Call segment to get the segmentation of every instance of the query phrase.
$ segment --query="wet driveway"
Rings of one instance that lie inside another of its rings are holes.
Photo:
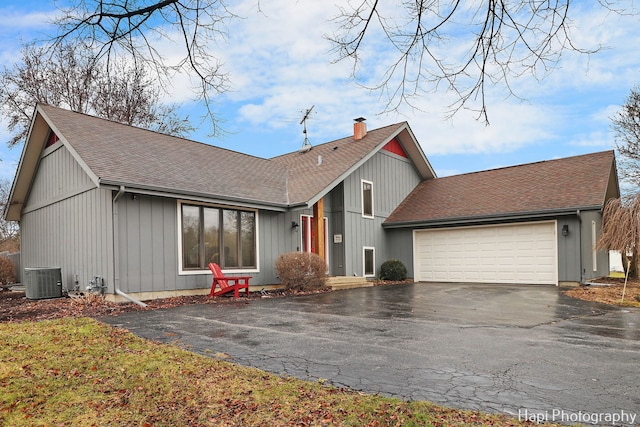
[[[228,304],[185,306],[164,310],[130,313],[102,320],[128,329],[140,336],[164,342],[171,342],[208,356],[224,354],[233,362],[308,380],[324,379],[335,385],[412,400],[427,400],[454,407],[509,413],[521,418],[537,416],[549,421],[590,423],[598,416],[598,424],[613,424],[611,416],[625,417],[621,421],[640,423],[640,310],[618,308],[571,299],[554,286],[430,284],[412,284],[347,290],[309,296],[253,300]]]

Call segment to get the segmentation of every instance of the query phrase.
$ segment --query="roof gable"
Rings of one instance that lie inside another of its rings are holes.
[[[514,215],[602,208],[608,197],[619,197],[615,167],[614,151],[596,153],[466,174],[428,180],[421,183],[415,189],[385,221],[386,226],[418,223],[435,224],[439,222],[464,221]]]
[[[436,176],[406,123],[401,123],[370,131],[363,139],[354,142],[352,136],[317,146],[305,153],[296,152],[270,159],[260,158],[214,146],[167,135],[47,105],[38,105],[14,184],[18,190],[12,193],[11,219],[18,220],[48,136],[55,134],[65,146],[96,186],[118,187],[125,186],[128,191],[149,192],[177,197],[235,202],[280,209],[303,204],[311,205],[334,187],[386,144],[395,139],[424,178]]]
[[[388,144],[393,141],[413,163],[422,179],[435,178],[435,173],[425,156],[406,122],[400,123],[369,131],[363,138],[356,140],[351,136],[315,146],[308,150],[286,154],[271,159],[275,162],[287,168],[288,172],[288,184],[289,198],[292,205],[306,203],[310,205],[326,194],[355,170]]]
[[[205,144],[129,126],[114,122],[49,106],[44,105],[39,107],[47,121],[56,126],[56,134],[83,160],[100,185],[124,185],[133,189],[153,189],[179,195],[196,195],[283,205],[287,204],[285,188],[285,173],[267,160]],[[247,175],[247,171],[251,171],[251,180]]]

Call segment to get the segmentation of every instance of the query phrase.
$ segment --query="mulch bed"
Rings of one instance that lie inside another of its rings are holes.
[[[636,307],[640,307],[640,279],[629,279],[624,294],[624,303],[621,302],[624,286],[624,279],[620,278],[615,278],[605,277],[591,281],[593,284],[586,286],[581,286],[567,290],[565,294],[572,297],[584,300],[609,304]]]
[[[184,305],[209,304],[247,303],[254,299],[302,295],[332,291],[328,289],[324,289],[306,292],[286,290],[282,289],[262,293],[253,291],[248,298],[244,296],[234,300],[231,296],[223,296],[212,298],[207,295],[187,296],[175,297],[145,301],[148,307],[142,307],[133,303],[115,303],[107,301],[102,297],[92,294],[81,294],[80,296],[38,300],[30,300],[26,298],[25,292],[8,291],[0,292],[0,322],[38,321],[66,317],[93,317],[114,316],[126,312],[162,309]]]

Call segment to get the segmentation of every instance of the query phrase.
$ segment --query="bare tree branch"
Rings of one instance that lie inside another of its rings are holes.
[[[456,95],[456,100],[449,106],[451,115],[464,108],[478,111],[478,118],[488,123],[487,100],[490,89],[497,85],[505,87],[510,95],[517,96],[512,87],[513,80],[527,73],[542,79],[554,68],[564,52],[573,51],[589,54],[597,51],[601,46],[585,49],[574,44],[571,35],[571,0],[480,0],[472,2],[457,0],[401,0],[397,2],[382,2],[378,0],[351,0],[334,19],[337,28],[334,34],[325,36],[334,43],[336,62],[347,60],[352,62],[352,77],[363,86],[379,93],[385,104],[385,111],[394,111],[404,104],[416,108],[415,99],[444,87]],[[215,56],[213,45],[225,39],[225,23],[235,17],[223,0],[136,0],[116,1],[94,0],[71,0],[71,5],[57,22],[60,29],[56,42],[77,38],[90,40],[110,65],[111,59],[124,55],[138,67],[145,67],[152,71],[164,85],[168,85],[174,72],[188,72],[200,81],[196,96],[206,102],[207,116],[215,122],[215,114],[212,108],[214,97],[228,89],[228,76]],[[179,40],[183,50],[182,58],[173,63],[166,60],[158,49],[159,41]],[[371,65],[384,69],[373,83],[359,81],[359,69]],[[614,0],[597,0],[600,6],[619,13],[625,10],[614,10]],[[461,43],[467,47],[462,53],[452,49]],[[256,0],[256,5],[260,10],[260,0]]]
[[[0,114],[8,119],[8,129],[14,135],[8,143],[11,147],[26,138],[34,108],[37,102],[58,106],[120,122],[179,136],[186,136],[194,129],[187,118],[180,118],[177,114],[178,104],[163,105],[160,101],[160,90],[144,69],[137,68],[122,62],[112,62],[111,67],[105,67],[103,61],[96,60],[87,46],[81,43],[60,45],[52,54],[48,46],[27,45],[23,48],[21,60],[10,69],[5,68],[0,74]]]
[[[616,148],[618,152],[618,164],[621,174],[622,179],[632,187],[637,188],[640,184],[640,86],[631,89],[630,94],[623,105],[621,110],[612,118],[612,128],[615,134],[616,144]]]
[[[640,271],[638,267],[640,248],[640,196],[637,194],[626,199],[612,199],[607,202],[603,211],[603,218],[601,234],[596,244],[596,249],[605,250],[615,250],[621,252],[623,259],[631,260],[630,264],[623,263],[625,270],[629,267],[629,277],[637,278]]]
[[[3,249],[1,251],[12,246],[18,249],[19,245],[19,223],[12,221],[6,221],[4,218],[3,213],[7,206],[11,190],[11,181],[4,179],[0,181],[0,245]]]
[[[194,95],[205,102],[208,117],[213,125],[213,135],[221,132],[213,106],[213,97],[228,90],[228,75],[223,71],[220,63],[211,53],[216,42],[225,38],[225,22],[235,16],[227,7],[223,0],[133,0],[108,2],[103,0],[72,0],[69,7],[63,10],[63,15],[55,21],[60,31],[53,41],[56,46],[76,38],[90,41],[97,50],[96,58],[106,59],[107,69],[116,61],[125,59],[153,73],[161,87],[168,88],[175,72],[184,72],[194,75],[199,84]],[[157,48],[163,40],[172,44],[179,40],[185,52],[184,57],[174,62],[166,59]]]
[[[396,110],[402,105],[413,105],[413,100],[427,91],[436,91],[444,82],[448,90],[456,93],[457,101],[450,105],[450,115],[463,108],[478,111],[478,118],[488,123],[487,94],[490,87],[502,83],[513,96],[510,81],[526,73],[542,78],[554,67],[564,51],[569,50],[590,54],[601,48],[585,49],[577,47],[571,39],[569,15],[571,0],[534,0],[522,1],[486,0],[466,4],[458,0],[443,1],[425,0],[403,0],[394,19],[390,17],[391,11],[382,12],[379,1],[363,0],[350,9],[343,9],[335,19],[339,31],[327,37],[333,42],[338,61],[349,60],[353,62],[353,77],[357,79],[358,67],[367,63],[368,59],[361,56],[367,45],[381,33],[387,38],[396,53],[377,83],[362,85],[374,91],[382,91],[388,95],[385,112]],[[470,47],[463,55],[457,55],[446,48],[454,38],[468,43]],[[384,58],[386,54],[376,52],[376,58]],[[602,7],[610,7],[609,3],[601,2]]]

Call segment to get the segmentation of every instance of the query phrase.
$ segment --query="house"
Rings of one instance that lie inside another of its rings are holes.
[[[578,282],[608,273],[608,254],[593,251],[593,243],[599,234],[603,204],[610,198],[619,196],[614,154],[610,151],[438,179],[406,121],[369,131],[363,121],[354,122],[354,135],[270,159],[265,159],[125,125],[46,105],[37,106],[4,215],[8,220],[21,221],[22,267],[60,267],[65,288],[84,287],[93,277],[101,277],[108,295],[116,299],[115,291],[141,299],[208,292],[212,280],[206,264],[212,260],[220,264],[225,274],[251,275],[253,289],[279,283],[273,267],[277,255],[292,251],[314,251],[326,259],[330,276],[375,277],[381,263],[390,258],[401,259],[416,280],[556,284]]]

